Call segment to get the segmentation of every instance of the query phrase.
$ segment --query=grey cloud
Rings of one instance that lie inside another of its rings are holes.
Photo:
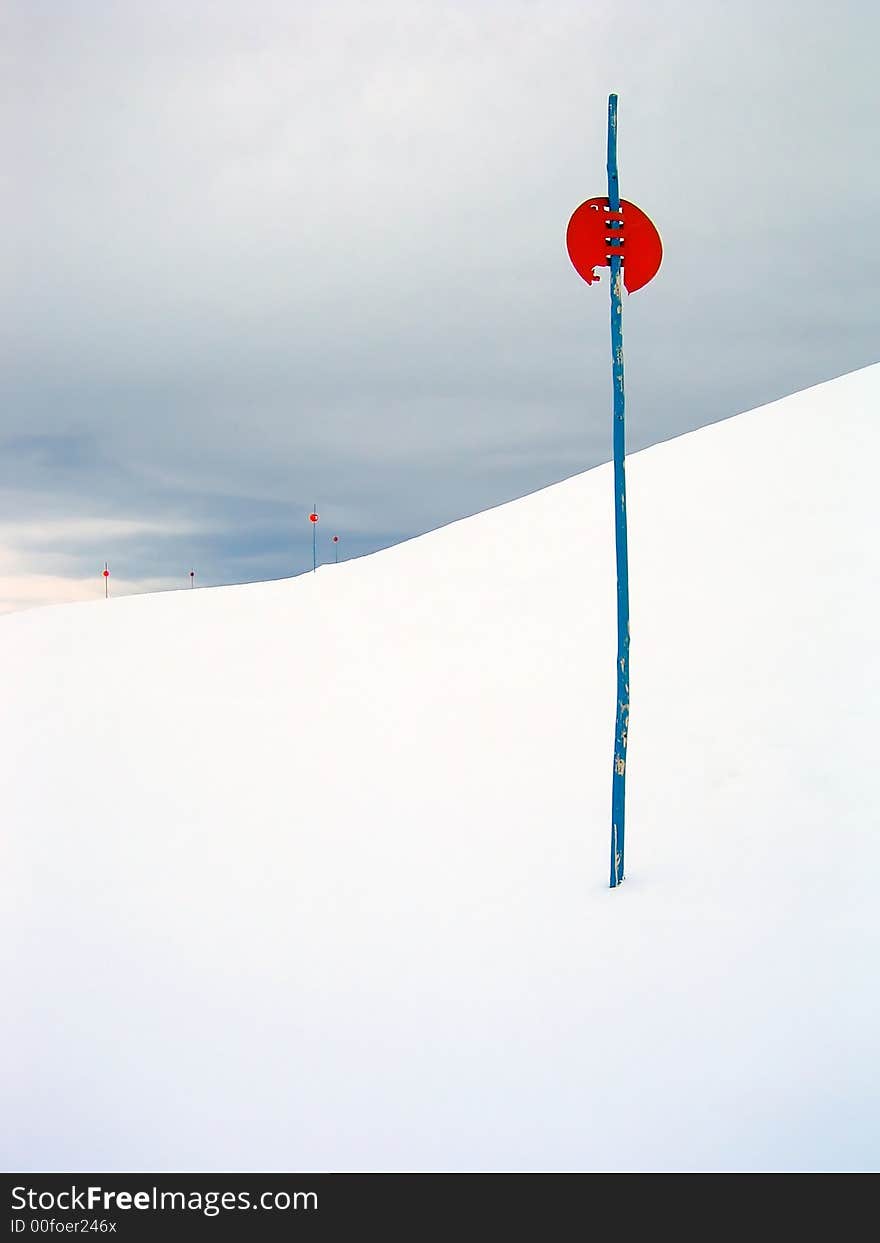
[[[586,288],[570,268],[563,244],[567,217],[582,199],[603,192],[606,93],[619,90],[622,193],[649,210],[664,236],[665,262],[655,282],[625,304],[629,445],[634,449],[877,360],[880,252],[871,239],[880,199],[873,127],[879,101],[874,60],[880,17],[867,5],[671,3],[606,6],[565,3],[256,3],[11,4],[7,10],[4,125],[9,221],[0,245],[8,277],[0,379],[3,510],[25,519],[52,511],[197,521],[208,533],[201,551],[217,580],[281,575],[302,561],[298,521],[315,498],[347,527],[348,552],[366,551],[544,485],[608,458],[610,449],[607,286]],[[147,537],[123,551],[154,577],[172,550]]]

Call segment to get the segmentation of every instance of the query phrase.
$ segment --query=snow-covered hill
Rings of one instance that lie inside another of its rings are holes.
[[[611,472],[607,466],[383,552],[289,581],[46,608],[0,619],[4,1057],[3,1159],[9,1169],[313,1170],[868,1169],[878,1165],[878,990],[880,829],[874,767],[880,728],[877,543],[880,365],[639,453],[628,460],[633,625],[626,884],[607,889],[615,643]]]

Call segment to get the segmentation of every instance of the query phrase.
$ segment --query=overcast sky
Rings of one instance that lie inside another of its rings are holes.
[[[619,91],[620,191],[652,216],[664,239],[664,264],[655,280],[624,303],[629,448],[634,450],[880,359],[880,171],[878,152],[880,9],[869,0],[831,5],[812,0],[629,2],[491,0],[5,0],[1,10],[4,288],[0,421],[0,609],[104,594],[99,573],[108,559],[116,592],[185,584],[193,566],[202,585],[292,575],[311,566],[310,506],[319,505],[322,555],[338,532],[342,556],[357,555],[544,486],[611,457],[608,281],[588,287],[571,268],[563,243],[568,216],[583,199],[604,193],[607,93]]]

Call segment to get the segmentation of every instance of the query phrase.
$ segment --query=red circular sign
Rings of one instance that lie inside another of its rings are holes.
[[[110,570],[106,569],[103,572],[103,576],[106,577],[104,578],[109,577],[109,571]]]
[[[335,543],[339,541],[339,537],[335,535],[332,538],[332,542],[334,542]]]
[[[309,514],[309,518],[310,522],[315,523],[319,522],[318,515],[315,511]]]
[[[662,243],[658,232],[649,217],[628,200],[620,200],[621,211],[610,212],[608,198],[592,198],[581,204],[573,214],[568,226],[566,241],[570,258],[579,275],[590,284],[599,279],[593,268],[609,265],[609,254],[619,251],[622,257],[623,286],[631,293],[644,286],[656,275],[662,260]],[[613,236],[622,239],[620,246],[611,246],[609,239]],[[611,222],[619,222],[620,227],[610,228]]]

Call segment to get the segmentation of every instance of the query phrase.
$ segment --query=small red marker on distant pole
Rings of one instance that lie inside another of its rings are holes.
[[[335,562],[338,563],[338,550],[339,538],[337,534],[332,537],[332,542],[334,543],[335,557]]]
[[[316,537],[317,524],[320,519],[315,506],[309,516],[309,521],[311,522],[313,531],[313,573],[316,569],[317,545]]]
[[[103,573],[105,584],[105,599],[109,597],[109,571],[108,564],[105,560],[105,567]]]
[[[190,573],[191,587],[192,589],[194,586],[194,581],[195,573],[194,569],[191,569]]]

